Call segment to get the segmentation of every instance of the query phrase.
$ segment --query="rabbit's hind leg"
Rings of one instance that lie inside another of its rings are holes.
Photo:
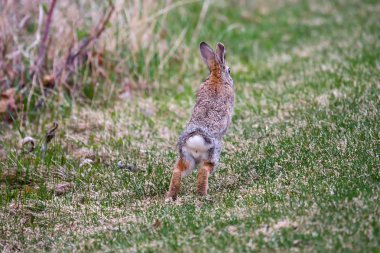
[[[213,163],[207,162],[202,162],[202,164],[199,170],[197,180],[197,194],[203,196],[207,195],[208,185],[208,178],[210,174],[213,170],[215,165]]]
[[[179,192],[181,180],[181,177],[185,176],[190,171],[191,171],[194,165],[194,162],[187,159],[183,157],[180,157],[177,161],[172,174],[169,190],[166,195],[166,198],[169,199],[176,200],[178,192]]]

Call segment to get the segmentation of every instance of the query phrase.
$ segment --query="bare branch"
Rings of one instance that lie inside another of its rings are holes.
[[[44,33],[43,36],[39,49],[38,57],[33,70],[32,71],[32,75],[36,73],[40,73],[41,72],[41,68],[44,60],[46,50],[48,41],[48,37],[54,9],[56,4],[56,0],[52,0],[48,13],[47,19],[45,25]]]

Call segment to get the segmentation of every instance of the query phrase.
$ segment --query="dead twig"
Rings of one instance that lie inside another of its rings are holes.
[[[57,124],[59,123],[53,122],[53,126],[49,130],[45,137],[45,140],[42,146],[41,150],[44,152],[46,151],[47,147],[47,146],[50,142],[55,136],[55,133],[59,125]]]
[[[37,74],[39,74],[41,71],[42,66],[44,59],[47,46],[49,33],[53,15],[53,12],[56,4],[56,0],[52,0],[48,13],[47,20],[46,20],[44,32],[42,40],[40,44],[38,56],[36,63],[32,70],[32,75]]]

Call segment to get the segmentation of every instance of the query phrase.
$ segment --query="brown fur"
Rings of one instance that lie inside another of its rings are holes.
[[[202,196],[207,195],[208,185],[208,178],[209,174],[213,171],[214,167],[215,166],[211,163],[203,162],[198,174],[197,181],[197,194]]]
[[[181,157],[177,162],[173,170],[173,172],[169,189],[169,192],[167,193],[167,197],[172,197],[170,198],[176,199],[178,193],[180,188],[181,178],[182,172],[187,171],[185,170],[189,169],[189,163],[183,159]]]
[[[206,127],[215,137],[220,138],[224,135],[231,121],[233,107],[232,106],[234,98],[233,87],[221,82],[218,76],[220,74],[212,72],[209,77],[201,86],[197,92],[196,104],[194,108],[192,116],[189,123],[193,123],[199,126]]]

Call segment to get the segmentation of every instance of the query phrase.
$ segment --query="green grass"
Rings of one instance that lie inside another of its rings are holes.
[[[15,127],[1,127],[1,142],[9,158],[0,162],[1,183],[0,196],[0,249],[7,251],[144,251],[152,252],[183,251],[207,252],[224,251],[379,252],[380,244],[380,43],[380,21],[377,16],[380,6],[377,1],[299,1],[280,4],[260,2],[245,8],[241,4],[211,3],[198,38],[211,43],[222,41],[227,47],[227,59],[235,83],[236,99],[233,123],[225,140],[219,168],[210,179],[209,197],[201,198],[195,195],[195,173],[183,180],[179,201],[167,204],[164,200],[176,154],[176,139],[187,121],[194,103],[194,91],[207,72],[198,56],[198,41],[192,43],[192,32],[197,23],[202,2],[184,6],[168,15],[168,34],[179,34],[185,26],[189,28],[184,45],[193,55],[191,62],[170,62],[159,80],[159,86],[147,95],[136,95],[129,101],[117,101],[100,108],[97,101],[89,103],[73,105],[69,101],[57,107],[46,108],[46,115],[36,115],[37,119],[19,131],[23,134],[42,139],[54,119],[61,125],[57,135],[45,154],[38,149],[32,154],[23,153],[16,147],[21,135]],[[54,188],[62,182],[70,182],[74,186],[62,194],[55,193]],[[119,161],[134,165],[137,171],[130,172],[117,167]],[[79,167],[84,158],[90,158],[94,164]],[[15,172],[15,176],[3,176],[10,171]]]

